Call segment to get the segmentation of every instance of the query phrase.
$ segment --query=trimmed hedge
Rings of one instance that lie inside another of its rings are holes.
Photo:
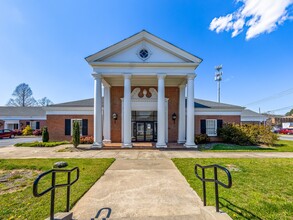
[[[22,143],[18,143],[13,146],[20,147],[53,147],[65,144],[69,144],[69,142],[67,141],[64,141],[60,142],[34,142]]]
[[[226,124],[222,127],[224,128],[219,129],[218,134],[223,140],[224,142],[234,144],[245,146],[248,145],[254,145],[263,144],[271,146],[278,140],[277,135],[271,132],[271,128],[270,126],[258,125],[253,125],[247,124],[249,125],[230,124]]]

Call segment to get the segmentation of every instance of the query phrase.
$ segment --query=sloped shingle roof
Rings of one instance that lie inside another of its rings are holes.
[[[0,117],[7,116],[24,116],[22,117],[31,116],[35,116],[46,117],[46,115],[44,109],[41,107],[12,107],[8,106],[6,107],[0,107]]]

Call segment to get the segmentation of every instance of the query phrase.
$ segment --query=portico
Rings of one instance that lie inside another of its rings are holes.
[[[173,142],[184,143],[187,148],[195,148],[194,137],[194,80],[196,76],[194,72],[202,60],[195,56],[153,35],[146,31],[142,31],[137,34],[86,58],[87,62],[93,67],[94,87],[94,142],[93,147],[102,147],[104,142],[122,142],[122,147],[127,148],[131,148],[134,141],[149,141],[156,142],[156,148],[166,148],[168,142]],[[185,106],[185,97],[187,87],[187,109]],[[104,97],[102,100],[102,84]]]

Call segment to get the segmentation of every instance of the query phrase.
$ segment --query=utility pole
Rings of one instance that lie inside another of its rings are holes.
[[[215,75],[215,81],[219,82],[218,83],[218,101],[220,104],[220,83],[222,79],[222,73],[223,75],[222,69],[222,65],[218,65],[220,66],[216,66],[215,69],[216,70]]]

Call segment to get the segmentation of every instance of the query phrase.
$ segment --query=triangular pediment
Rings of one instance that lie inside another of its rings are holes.
[[[86,59],[89,64],[100,63],[100,62],[121,63],[161,63],[195,63],[199,64],[202,60],[196,56],[189,53],[155,36],[144,30],[107,48],[88,57]]]

